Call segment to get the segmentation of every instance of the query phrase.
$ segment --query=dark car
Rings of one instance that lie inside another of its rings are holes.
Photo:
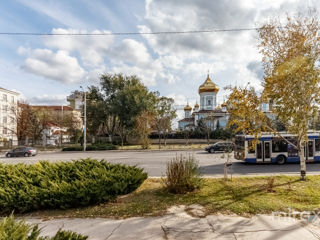
[[[209,152],[209,153],[222,152],[229,152],[233,151],[233,143],[231,142],[218,142],[205,148],[205,150]]]
[[[37,154],[37,150],[35,148],[29,147],[20,147],[13,149],[6,153],[6,157],[15,157],[22,156],[26,157],[35,156]]]

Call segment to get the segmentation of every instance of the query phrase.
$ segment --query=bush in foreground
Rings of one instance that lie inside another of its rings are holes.
[[[85,240],[89,237],[83,236],[74,232],[70,231],[59,230],[53,237],[39,237],[41,232],[36,224],[33,228],[31,225],[27,224],[23,221],[18,221],[14,220],[12,213],[9,217],[4,217],[0,223],[0,240]]]
[[[176,193],[180,194],[193,191],[199,188],[201,184],[202,180],[198,171],[198,165],[193,156],[189,155],[187,158],[182,155],[177,156],[169,162],[167,163],[167,167],[166,172],[167,178],[164,179],[164,183],[170,193]]]
[[[86,206],[97,203],[105,202],[115,198],[118,195],[130,193],[139,187],[148,176],[142,169],[135,167],[116,164],[111,164],[104,161],[99,161],[91,159],[82,159],[84,160],[70,162],[50,163],[45,161],[30,165],[21,164],[13,165],[8,165],[0,164],[0,213],[21,212],[25,212],[40,209],[63,209],[82,206]]]
[[[86,151],[91,151],[108,150],[116,150],[119,148],[115,145],[111,144],[106,144],[96,143],[98,144],[89,145],[86,147]],[[83,151],[83,146],[75,146],[71,147],[66,147],[61,150],[63,151]]]

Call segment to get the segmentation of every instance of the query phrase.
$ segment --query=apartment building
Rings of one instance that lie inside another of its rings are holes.
[[[16,114],[18,107],[18,99],[19,93],[5,89],[0,87],[0,145],[3,145],[4,142],[10,142],[14,145],[17,145],[17,127]]]

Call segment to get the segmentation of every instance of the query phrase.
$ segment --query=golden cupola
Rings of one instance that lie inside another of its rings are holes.
[[[188,103],[184,108],[184,111],[191,111],[192,109],[189,105]]]
[[[208,74],[206,79],[204,83],[201,86],[200,84],[199,90],[199,94],[205,92],[218,92],[219,90],[218,86],[212,82],[212,81],[209,76],[209,74]]]

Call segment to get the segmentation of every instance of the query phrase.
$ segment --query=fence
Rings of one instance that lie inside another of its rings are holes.
[[[47,139],[49,140],[38,140],[34,141],[30,140],[14,140],[0,141],[0,150],[5,150],[14,148],[18,146],[30,146],[40,148],[53,148],[62,147],[78,144],[71,141],[63,141],[62,143],[58,141],[52,142],[54,141]]]

